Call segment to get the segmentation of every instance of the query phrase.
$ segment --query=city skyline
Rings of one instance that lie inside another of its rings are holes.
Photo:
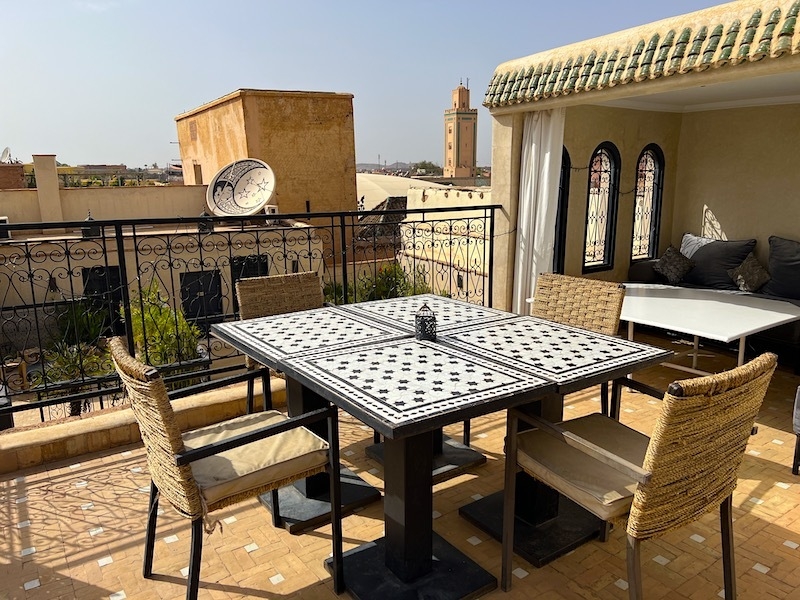
[[[174,117],[241,88],[340,92],[353,94],[356,163],[384,163],[429,161],[441,165],[444,157],[443,116],[453,89],[462,82],[471,89],[471,107],[478,109],[477,164],[491,165],[491,116],[480,104],[495,67],[504,61],[714,5],[708,0],[679,0],[666,4],[621,0],[613,9],[584,0],[575,0],[571,5],[503,2],[487,5],[472,1],[424,3],[411,0],[398,7],[355,2],[345,5],[310,1],[276,2],[233,1],[222,14],[218,5],[209,2],[161,4],[144,0],[47,1],[33,5],[10,4],[3,10],[9,33],[6,39],[6,85],[0,97],[0,148],[9,146],[13,157],[28,163],[32,154],[55,154],[60,162],[71,164],[126,164],[130,169],[179,159]]]

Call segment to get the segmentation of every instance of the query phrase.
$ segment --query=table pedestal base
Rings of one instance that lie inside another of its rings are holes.
[[[346,587],[351,596],[357,600],[401,598],[434,598],[438,600],[463,600],[477,598],[497,588],[497,579],[434,532],[432,550],[434,558],[431,572],[411,582],[403,582],[385,566],[385,537],[358,547],[344,553],[344,577]],[[326,559],[325,564],[330,572],[332,559]]]
[[[292,534],[299,534],[305,531],[330,522],[330,507],[329,496],[328,492],[315,497],[308,497],[292,485],[279,489],[279,503],[280,513],[286,529]],[[343,517],[368,504],[380,500],[381,492],[367,483],[347,468],[341,466],[342,515]],[[266,493],[259,496],[259,501],[272,513],[271,493]]]
[[[441,453],[434,453],[433,458],[432,483],[437,484],[452,478],[462,473],[470,470],[487,462],[486,457],[472,448],[445,436],[441,445]],[[384,443],[370,445],[366,449],[367,456],[380,464],[384,464]]]
[[[558,516],[535,526],[517,517],[514,526],[514,552],[537,568],[543,566],[578,547],[585,542],[598,536],[604,522],[562,495],[559,499]],[[498,541],[502,539],[503,491],[501,491],[459,508],[460,515]]]

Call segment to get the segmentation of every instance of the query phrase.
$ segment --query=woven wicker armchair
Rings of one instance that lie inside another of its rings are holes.
[[[606,335],[617,335],[625,292],[625,286],[619,283],[551,273],[543,273],[538,276],[531,311],[532,316],[567,325],[571,325]],[[601,404],[603,414],[618,416],[619,406],[610,407],[609,403],[608,384],[601,384]]]
[[[334,591],[343,592],[342,543],[337,411],[334,406],[289,418],[274,410],[246,415],[213,425],[182,433],[178,429],[164,383],[157,370],[133,358],[121,338],[111,338],[109,345],[115,366],[131,404],[146,449],[151,485],[142,576],[151,578],[159,497],[165,497],[178,513],[192,521],[192,536],[187,599],[195,599],[198,593],[203,531],[211,534],[217,522],[207,515],[214,511],[272,490],[273,522],[277,527],[281,520],[276,490],[306,476],[328,471],[330,480]],[[320,438],[304,426],[326,420],[328,424],[328,440]]]
[[[236,283],[236,291],[239,307],[240,318],[244,320],[318,308],[323,306],[324,298],[318,275],[313,272],[304,272],[300,273],[239,279]],[[254,397],[254,380],[257,371],[261,374],[264,410],[272,408],[269,379],[269,369],[247,356],[245,360],[247,369],[253,372],[254,377],[248,378],[247,402],[248,412],[252,412]]]
[[[564,495],[606,522],[627,521],[627,561],[630,599],[642,599],[642,579],[640,561],[640,542],[696,521],[705,514],[719,507],[722,535],[725,599],[736,597],[732,524],[732,494],[750,433],[776,366],[777,356],[767,353],[742,366],[719,374],[671,383],[665,394],[661,413],[650,439],[605,415],[592,414],[555,425],[513,409],[509,411],[507,436],[508,444],[505,481],[502,570],[501,583],[504,590],[510,590],[514,520],[515,477],[518,468]],[[519,419],[538,428],[518,431]]]

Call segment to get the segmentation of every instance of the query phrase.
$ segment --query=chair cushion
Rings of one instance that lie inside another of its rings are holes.
[[[638,482],[591,457],[550,434],[540,430],[528,430],[518,434],[518,463],[527,473],[550,486],[605,521],[628,514]],[[642,465],[649,441],[648,437],[599,413],[563,422],[560,426],[636,465]]]
[[[191,463],[192,473],[207,503],[212,504],[228,497],[293,478],[296,474],[327,465],[328,458],[328,442],[303,427],[292,430]],[[288,418],[276,410],[241,416],[227,421],[193,430],[182,434],[186,449],[194,449],[239,435],[251,432],[268,425],[284,421]]]

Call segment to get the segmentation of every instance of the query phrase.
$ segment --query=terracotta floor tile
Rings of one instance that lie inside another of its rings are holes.
[[[190,536],[189,522],[166,507],[159,519],[154,567],[158,579],[143,580],[141,570],[149,482],[143,448],[134,445],[103,454],[88,455],[38,469],[24,469],[0,483],[0,598],[104,598],[121,591],[131,600],[183,598]],[[758,420],[759,432],[750,439],[734,500],[737,581],[740,600],[771,598],[800,600],[800,479],[789,471],[795,443],[791,428],[792,402],[800,377],[783,368],[777,372]],[[330,552],[330,526],[297,537],[272,527],[266,511],[255,499],[219,512],[220,519],[236,518],[204,541],[200,598],[292,597],[307,600],[333,600],[332,583],[322,564]],[[718,519],[712,514],[687,527],[643,544],[643,567],[646,597],[653,599],[715,599],[723,584]],[[525,578],[514,577],[512,593],[493,592],[486,596],[506,600],[535,597],[548,600],[625,599],[628,593],[619,584],[626,579],[624,528],[616,527],[605,545],[594,540],[539,570],[517,556],[513,564],[527,572]],[[457,510],[478,494],[486,496],[502,487],[505,414],[497,413],[472,420],[472,444],[488,456],[487,465],[434,487],[435,530],[499,578],[501,545],[460,517]],[[351,416],[341,415],[342,448],[353,452],[341,458],[370,483],[383,490],[383,470],[363,454],[372,434]],[[378,503],[344,519],[345,550],[383,535],[382,504]],[[646,433],[651,430],[661,405],[645,394],[625,392],[621,421]],[[598,387],[566,397],[566,419],[598,411]],[[663,386],[684,374],[658,367],[636,376]],[[733,365],[735,354],[726,351],[702,364],[717,371]],[[445,432],[460,441],[461,424],[446,428]],[[669,346],[671,339],[650,336],[647,341]],[[21,550],[35,546],[36,552],[22,558]],[[25,584],[39,579],[39,586],[24,591]],[[179,541],[167,545],[163,539],[176,534]],[[472,536],[482,539],[476,546],[466,541]],[[243,548],[250,543],[259,547],[249,553]],[[110,556],[112,562],[101,566],[98,562]],[[20,529],[17,524],[29,520],[31,525]]]

